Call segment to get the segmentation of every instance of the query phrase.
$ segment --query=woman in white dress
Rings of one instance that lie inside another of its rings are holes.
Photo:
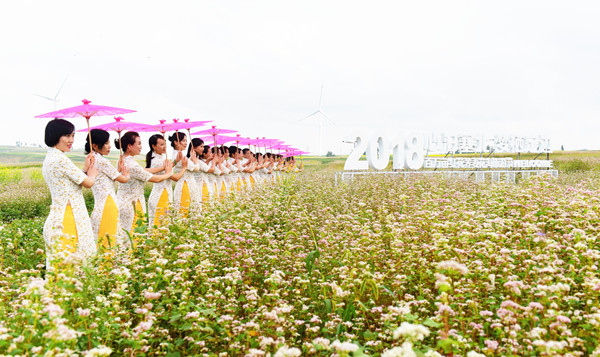
[[[237,189],[237,185],[238,173],[239,169],[236,164],[236,160],[232,158],[232,152],[234,155],[238,147],[232,146],[229,147],[225,146],[224,149],[224,162],[226,166],[230,171],[229,175],[227,175],[226,180],[228,192],[235,192]]]
[[[243,183],[245,187],[252,187],[254,184],[254,180],[251,176],[254,171],[256,166],[252,152],[247,148],[242,150],[243,157],[241,161],[242,171],[242,175]]]
[[[188,164],[184,169],[182,162],[186,157],[183,152],[187,147],[187,136],[183,133],[177,132],[168,138],[174,150],[173,155],[174,168],[178,172],[183,171],[182,177],[177,181],[174,190],[174,209],[186,216],[191,207],[200,207],[201,203],[201,194],[193,174],[193,172],[198,170],[197,165],[197,158],[194,151],[190,154],[190,160],[193,162]]]
[[[240,191],[243,186],[242,177],[243,173],[242,172],[243,169],[241,165],[240,158],[241,157],[239,148],[235,146],[230,146],[229,154],[230,154],[229,162],[231,163],[233,172],[234,172],[232,179],[232,191]]]
[[[129,171],[123,164],[122,160],[119,160],[117,169],[111,165],[109,161],[105,156],[109,154],[111,147],[110,140],[110,135],[107,131],[99,129],[93,129],[87,139],[85,146],[86,155],[90,153],[90,145],[89,141],[90,135],[92,142],[91,148],[95,159],[95,166],[99,171],[92,189],[94,197],[94,207],[91,217],[92,227],[95,239],[97,237],[98,247],[102,246],[107,249],[115,247],[117,237],[123,233],[120,228],[118,205],[115,191],[114,182],[124,183],[129,180]]]
[[[93,187],[98,172],[94,164],[93,154],[86,157],[83,172],[64,154],[70,151],[74,140],[75,129],[72,123],[62,119],[54,119],[49,122],[45,129],[45,143],[49,148],[42,167],[42,173],[50,191],[52,199],[49,215],[44,223],[43,235],[46,246],[46,266],[48,270],[52,269],[51,262],[54,254],[61,252],[78,252],[88,258],[96,254],[97,250],[96,242],[82,192],[82,186],[88,188]]]
[[[159,227],[163,224],[163,220],[168,215],[169,206],[173,201],[173,192],[171,180],[177,182],[184,174],[186,170],[180,170],[179,172],[172,175],[170,180],[167,180],[154,184],[148,199],[148,224],[150,229],[155,226]],[[146,156],[146,170],[153,174],[164,174],[164,168],[166,157],[166,142],[163,136],[159,134],[154,134],[149,139],[150,150]],[[187,169],[188,160],[182,160],[182,165]]]
[[[119,206],[121,228],[128,232],[132,232],[134,225],[140,219],[145,219],[146,207],[144,193],[144,183],[149,182],[158,183],[169,179],[172,174],[172,162],[165,160],[163,169],[166,173],[159,175],[154,175],[146,170],[135,160],[135,156],[140,154],[142,147],[141,139],[137,132],[129,131],[121,137],[121,144],[124,150],[123,162],[129,171],[130,180],[125,183],[119,184],[117,195]],[[127,247],[128,243],[126,240],[119,243]],[[119,140],[115,140],[116,147],[120,149]]]
[[[194,177],[201,193],[202,201],[205,205],[209,203],[214,194],[214,186],[210,185],[208,175],[213,173],[217,170],[214,164],[211,160],[206,161],[207,153],[209,152],[208,147],[204,147],[204,141],[198,138],[193,138],[188,149],[187,157],[191,157],[193,151],[199,159],[197,165],[198,170],[194,172]]]
[[[218,198],[223,199],[226,197],[228,190],[226,178],[232,171],[227,167],[228,163],[226,160],[224,153],[224,149],[221,147],[216,147],[217,157],[220,164],[219,168],[222,173],[216,177],[216,185],[218,193]]]

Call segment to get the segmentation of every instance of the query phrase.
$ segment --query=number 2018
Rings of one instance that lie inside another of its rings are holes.
[[[399,138],[389,141],[383,136],[379,135],[373,135],[369,137],[361,135],[355,135],[354,146],[345,163],[344,170],[366,170],[370,168],[376,170],[383,170],[388,166],[391,152],[393,157],[393,163],[392,168],[395,170],[402,169],[417,170],[423,167],[424,159],[424,151],[423,138],[418,135],[412,134],[404,138]],[[366,151],[366,161],[359,160]]]

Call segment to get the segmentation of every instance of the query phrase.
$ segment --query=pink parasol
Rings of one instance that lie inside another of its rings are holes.
[[[83,105],[63,109],[36,116],[36,118],[69,118],[84,117],[87,122],[88,130],[90,129],[89,121],[92,116],[102,116],[123,114],[135,112],[135,110],[132,110],[107,106],[91,105],[89,100],[83,99]],[[88,131],[88,135],[91,144],[91,133]]]
[[[201,126],[203,126],[208,123],[213,122],[209,120],[207,121],[190,121],[190,119],[184,119],[184,121],[179,123],[179,119],[173,119],[174,123],[175,123],[174,128],[176,130],[180,130],[184,129],[188,130],[188,132],[193,128]]]
[[[213,138],[213,142],[216,147],[216,136],[220,134],[234,133],[238,131],[237,130],[223,129],[217,128],[217,127],[213,125],[210,130],[208,129],[192,133],[194,135],[211,135]]]
[[[212,139],[219,143],[216,145],[222,145],[226,143],[231,142],[238,141],[237,137],[228,136],[224,135],[216,135],[215,137],[209,136],[200,137],[200,139],[204,141],[205,142]]]
[[[140,123],[128,122],[123,120],[123,118],[119,116],[120,117],[114,117],[115,122],[112,122],[95,126],[80,130],[77,132],[91,131],[92,129],[96,129],[109,130],[117,132],[119,137],[120,154],[122,154],[123,149],[121,145],[121,132],[127,130],[136,130],[143,129],[150,125]]]
[[[176,130],[174,126],[178,123],[167,123],[165,119],[161,119],[159,124],[151,124],[142,129],[138,129],[138,131],[145,132],[150,132],[157,131],[161,133],[163,135],[168,131]]]

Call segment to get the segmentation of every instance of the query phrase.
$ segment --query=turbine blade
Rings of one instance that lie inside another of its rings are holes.
[[[297,121],[299,122],[304,120],[315,115],[319,113],[321,111],[318,111],[314,112],[311,114]]]
[[[33,95],[49,100],[55,102],[55,99],[44,96],[37,94],[34,93]]]
[[[324,112],[320,111],[320,112],[322,115],[324,117],[332,124],[335,126],[336,126],[338,125],[334,122],[326,115],[325,114]]]
[[[67,76],[61,85],[59,89],[54,98],[55,102],[56,101],[58,96],[67,80],[70,77],[68,76]]]

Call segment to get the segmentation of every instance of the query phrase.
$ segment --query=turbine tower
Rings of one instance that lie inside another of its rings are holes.
[[[34,95],[45,99],[53,102],[54,104],[54,110],[56,110],[57,109],[58,97],[64,85],[68,78],[68,76],[67,76],[61,85],[55,96],[52,98],[45,96],[44,96],[37,94],[32,94]]]
[[[325,120],[329,121],[331,124],[336,125],[322,110],[321,103],[322,103],[323,83],[322,81],[321,91],[319,98],[318,109],[314,112],[303,118],[297,121],[300,122],[314,116],[318,116],[318,151],[318,155],[322,155],[322,131]]]

